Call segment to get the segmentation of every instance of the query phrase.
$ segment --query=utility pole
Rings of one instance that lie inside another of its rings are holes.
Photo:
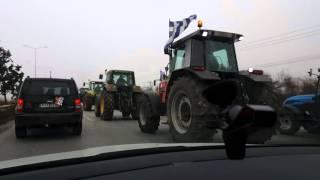
[[[46,46],[35,47],[28,45],[24,45],[24,47],[29,48],[34,50],[34,73],[35,79],[37,76],[37,51],[38,49],[49,48]]]

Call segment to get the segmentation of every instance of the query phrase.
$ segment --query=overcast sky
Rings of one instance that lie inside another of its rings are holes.
[[[24,43],[33,47],[48,46],[47,49],[38,50],[38,77],[48,77],[51,70],[54,77],[64,78],[75,77],[79,87],[83,81],[98,79],[98,73],[103,73],[105,69],[126,69],[135,70],[137,82],[141,83],[158,78],[160,69],[164,67],[168,62],[167,56],[163,54],[163,47],[168,38],[168,20],[180,20],[192,14],[197,14],[199,19],[203,20],[205,28],[240,33],[244,35],[245,39],[237,45],[237,52],[239,64],[242,68],[280,61],[292,58],[317,54],[319,50],[320,39],[317,31],[311,36],[265,47],[256,48],[240,49],[241,45],[250,42],[283,33],[319,25],[320,9],[320,1],[312,0],[231,0],[183,0],[179,1],[165,0],[143,0],[129,1],[119,0],[115,1],[97,0],[54,0],[50,1],[36,0],[0,0],[1,4],[0,41],[0,46],[11,50],[15,62],[23,66],[23,70],[27,75],[34,76],[34,59],[33,50],[23,47]],[[263,70],[276,75],[279,71],[284,70],[296,76],[303,76],[310,67],[318,68],[320,60],[266,68]],[[197,29],[194,21],[184,35]]]

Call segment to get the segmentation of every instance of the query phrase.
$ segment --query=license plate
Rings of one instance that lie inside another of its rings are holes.
[[[59,107],[55,104],[43,103],[38,106],[41,108],[57,108]]]

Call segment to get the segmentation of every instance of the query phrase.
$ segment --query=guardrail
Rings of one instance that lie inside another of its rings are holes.
[[[1,105],[0,108],[0,112],[6,111],[10,109],[10,107],[11,109],[13,105]]]
[[[0,124],[1,124],[10,120],[13,120],[14,118],[14,111],[15,105],[11,104],[12,105],[1,105],[0,108]]]

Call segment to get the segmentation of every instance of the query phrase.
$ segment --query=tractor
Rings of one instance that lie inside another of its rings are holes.
[[[96,98],[95,103],[95,113],[96,117],[100,117],[102,120],[106,120],[111,121],[113,118],[114,110],[119,110],[124,118],[128,118],[131,113],[132,119],[137,119],[137,112],[136,101],[137,97],[142,91],[140,87],[135,85],[135,77],[133,71],[117,70],[108,70],[110,71],[105,70],[106,77],[106,81],[102,89],[102,90]],[[103,75],[101,74],[99,78],[102,79]]]
[[[226,148],[227,155],[234,159],[243,158],[245,151],[245,143],[263,143],[272,137],[277,120],[277,113],[272,107],[263,103],[257,103],[264,85],[271,82],[271,79],[264,75],[262,70],[249,69],[247,73],[239,72],[234,43],[240,41],[243,36],[239,34],[210,30],[201,29],[201,23],[198,23],[198,30],[174,42],[165,52],[169,57],[169,62],[166,68],[166,74],[161,76],[159,87],[157,92],[145,91],[139,96],[137,101],[139,110],[138,123],[141,131],[145,133],[155,133],[159,127],[160,121],[160,116],[166,116],[170,134],[175,142],[205,142],[212,141],[214,135],[218,129],[222,130],[223,138]]]
[[[308,94],[292,96],[284,100],[281,111],[279,121],[278,131],[282,134],[293,135],[300,129],[301,125],[307,132],[312,133],[320,133],[320,111],[319,113],[320,105],[320,91],[319,87],[320,79],[320,74],[314,74],[311,68],[309,72],[310,77],[314,75],[317,79],[317,85],[314,94]],[[318,69],[318,73],[320,73],[320,69]]]
[[[85,111],[90,111],[92,108],[92,104],[93,106],[96,98],[97,93],[100,93],[102,89],[103,85],[103,82],[101,81],[89,81],[88,83],[88,87],[87,89],[86,87],[84,92],[82,92],[82,97],[81,99],[83,103],[83,107]],[[86,83],[83,83],[83,86],[86,86]]]

